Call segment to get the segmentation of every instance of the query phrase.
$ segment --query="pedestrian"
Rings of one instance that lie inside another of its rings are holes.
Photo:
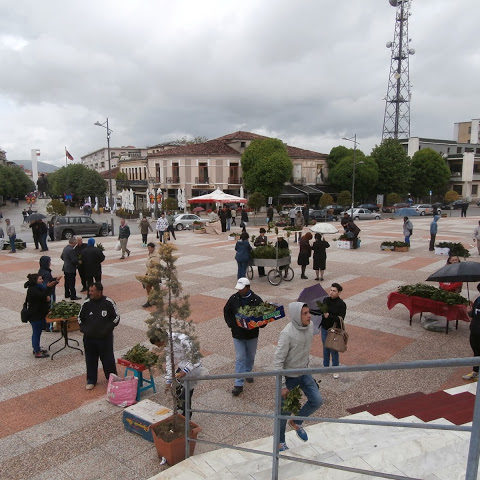
[[[77,254],[74,249],[77,243],[76,239],[73,235],[68,241],[68,245],[64,247],[60,258],[63,260],[64,264],[62,269],[63,269],[65,280],[64,279],[65,299],[69,298],[72,300],[80,300],[80,297],[77,297],[76,292],[75,286],[76,278],[76,271],[78,262],[78,258]]]
[[[302,229],[303,229],[304,225],[305,225],[304,218],[301,211],[299,209],[296,213],[295,218],[295,227]]]
[[[235,316],[241,306],[258,306],[264,301],[250,289],[250,281],[244,277],[238,279],[235,288],[236,292],[229,299],[224,307],[224,319],[231,331],[235,350],[235,373],[251,372],[253,368],[258,340],[259,328],[247,329],[240,327],[237,325]],[[234,379],[234,386],[231,392],[233,396],[237,396],[242,393],[245,380],[243,377]],[[253,383],[254,379],[250,377],[246,378],[247,383]]]
[[[241,221],[240,226],[245,232],[248,225],[249,219],[248,214],[246,210],[245,206],[242,206],[241,213]]]
[[[435,249],[435,241],[436,235],[438,231],[438,221],[440,217],[441,216],[435,215],[430,225],[430,236],[429,251],[434,251]]]
[[[4,235],[5,236],[3,228],[0,225],[0,251],[3,250],[4,245],[5,241]],[[1,223],[1,219],[0,221]]]
[[[254,245],[256,247],[262,246],[266,246],[268,242],[268,240],[266,236],[266,232],[265,228],[261,227],[259,231],[259,236],[255,238]],[[265,271],[265,267],[261,266],[258,266],[258,271],[259,277],[261,277],[266,276]]]
[[[267,220],[267,227],[272,221],[273,223],[274,211],[272,205],[269,205],[266,212],[267,216],[266,222]]]
[[[240,240],[236,242],[235,248],[236,252],[235,258],[237,262],[237,279],[241,278],[246,276],[246,273],[251,256],[252,247],[249,242],[249,234],[245,231],[240,234]]]
[[[87,290],[87,299],[88,297],[88,291],[91,285],[92,285],[96,282],[101,282],[102,274],[102,268],[101,263],[105,260],[105,256],[101,249],[95,246],[95,238],[88,238],[87,245],[82,252],[82,256],[85,279]]]
[[[221,230],[222,232],[226,232],[226,215],[225,208],[219,208],[219,210],[218,214],[221,224]]]
[[[331,357],[332,366],[339,366],[339,352],[325,347],[325,343],[329,329],[333,327],[341,328],[341,323],[340,316],[343,321],[346,314],[346,304],[339,296],[343,289],[341,285],[337,283],[332,283],[328,293],[328,296],[324,298],[323,302],[327,307],[327,312],[322,314],[321,331],[321,335],[323,346],[323,367],[330,367],[330,359]],[[333,374],[333,378],[338,379],[339,375],[337,373]]]
[[[232,213],[231,208],[227,205],[225,206],[226,220],[226,230],[229,231],[230,231],[231,227],[232,217]]]
[[[469,204],[468,202],[465,202],[461,204],[461,217],[465,217],[465,219],[467,215],[467,211]]]
[[[275,245],[276,250],[277,249],[284,249],[289,250],[289,246],[287,241],[284,239],[283,235],[278,235],[277,237],[277,241]],[[283,271],[283,275],[286,279],[288,275],[288,271],[290,267],[290,263],[279,267],[280,271]]]
[[[87,375],[86,376],[86,390],[92,390],[97,383],[98,365],[98,360],[101,360],[106,380],[108,381],[110,374],[117,374],[113,346],[113,330],[119,323],[120,317],[117,311],[115,302],[109,298],[103,295],[103,285],[99,282],[95,282],[89,289],[89,299],[84,302],[78,315],[78,319],[80,330],[83,334],[83,340],[85,355]]]
[[[442,290],[449,291],[459,294],[461,293],[463,287],[463,283],[461,282],[440,282],[438,287]],[[448,265],[456,263],[460,263],[460,260],[458,256],[454,255],[449,255],[448,259],[447,260],[446,265]]]
[[[156,228],[158,235],[158,236],[160,243],[164,243],[164,235],[168,228],[168,222],[165,218],[165,216],[164,212],[162,212],[159,217],[156,224]]]
[[[47,240],[48,232],[48,228],[45,222],[41,220],[38,220],[38,229],[39,241],[41,248],[41,252],[43,252],[48,251]]]
[[[155,251],[155,247],[154,243],[150,242],[147,246],[148,254],[146,265],[146,271],[145,276],[148,277],[152,276],[157,278],[157,272],[155,271],[161,261],[158,255]],[[157,288],[160,286],[157,284],[153,285],[153,284],[147,281],[141,283],[146,290],[147,296],[147,302],[141,306],[146,309],[152,305],[149,300],[149,296],[152,288]]]
[[[344,232],[348,231],[347,230],[347,225],[353,220],[350,215],[346,212],[344,212],[344,214],[341,220],[341,224],[344,229]]]
[[[302,302],[291,302],[288,307],[290,321],[280,333],[274,357],[274,370],[306,369],[309,365],[309,357],[313,334],[313,326],[311,322],[311,316],[308,306]],[[289,392],[298,385],[308,399],[298,412],[297,416],[310,416],[322,405],[323,401],[317,383],[311,375],[294,374],[282,377],[282,415],[288,415],[292,412],[284,411],[284,400]],[[302,425],[304,420],[288,420],[289,426],[295,430],[298,437],[303,441],[308,441],[308,436]],[[286,419],[281,419],[280,424],[280,435],[278,448],[281,452],[289,449],[285,441]]]
[[[51,267],[51,257],[47,256],[41,256],[39,260],[39,266],[38,275],[42,276],[43,280],[43,284],[45,288],[49,288],[49,292],[48,292],[51,298],[51,305],[55,304],[56,298],[56,292],[55,288],[61,280],[62,276],[53,277]],[[50,282],[55,282],[49,287],[47,286],[52,283]]]
[[[172,235],[175,241],[176,239],[174,223],[175,219],[175,214],[174,216],[173,212],[169,212],[166,218],[167,218],[168,225],[167,230],[169,233],[171,237]]]
[[[478,254],[480,255],[480,221],[478,221],[478,225],[475,228],[473,234],[473,240],[475,244],[476,242]]]
[[[48,222],[47,227],[48,225],[48,234],[51,242],[55,241],[54,230],[54,223],[53,218]]]
[[[24,223],[28,223],[28,214],[25,208],[22,210],[23,222]]]
[[[85,269],[84,264],[83,257],[83,253],[87,245],[83,243],[83,238],[80,236],[76,236],[75,252],[78,258],[77,264],[77,268],[81,281],[82,287],[81,292],[88,292],[88,289],[86,281]]]
[[[403,232],[405,240],[405,242],[410,248],[410,238],[413,233],[413,227],[412,223],[406,215],[404,218],[403,228]]]
[[[148,233],[149,229],[152,233],[154,231],[153,230],[150,224],[150,223],[146,217],[143,217],[140,222],[140,232],[142,236],[142,247],[146,247],[147,245],[147,241]]]
[[[302,209],[302,213],[304,221],[304,225],[308,226],[309,224],[309,211],[310,209],[308,204],[305,204]]]
[[[312,246],[313,256],[313,269],[316,273],[316,277],[315,280],[319,281],[324,281],[324,273],[326,266],[326,250],[331,245],[323,238],[321,234],[317,233],[315,235],[315,241]],[[318,276],[320,272],[320,277]]]
[[[237,214],[236,209],[231,209],[231,225],[235,225],[236,227],[236,216]]]
[[[311,255],[312,248],[309,242],[312,238],[312,233],[308,232],[301,237],[299,245],[299,252],[297,262],[301,267],[301,279],[309,279],[305,274],[306,267],[309,263],[309,259]]]
[[[15,228],[11,223],[10,219],[6,218],[8,219],[4,219],[7,226],[6,231],[6,233],[9,239],[10,245],[11,248],[9,253],[16,253],[16,248],[15,244],[16,236]]]
[[[289,211],[290,224],[291,226],[295,226],[296,211],[294,206]]]
[[[40,240],[39,227],[40,229],[39,221],[41,220],[35,220],[31,222],[29,227],[32,229],[32,235],[35,246],[35,250],[39,248]]]
[[[27,288],[26,300],[27,306],[27,317],[32,329],[32,342],[33,354],[35,358],[45,358],[50,357],[46,350],[41,348],[40,344],[40,340],[42,332],[46,326],[45,318],[50,308],[50,298],[48,290],[43,283],[43,277],[35,273],[27,275],[27,281],[24,285],[24,288]]]
[[[184,385],[182,383],[184,379],[189,381],[189,404],[191,404],[193,394],[196,383],[195,378],[201,376],[208,375],[208,370],[203,366],[201,361],[194,361],[199,356],[197,348],[188,335],[182,333],[172,332],[173,354],[175,365],[172,366],[171,360],[171,350],[168,332],[157,329],[154,336],[149,338],[150,342],[157,347],[164,349],[165,363],[165,376],[166,384],[165,393],[169,392],[171,388],[175,388],[175,397],[177,401],[177,406],[185,417],[185,406],[186,394]],[[174,377],[176,382],[172,383]]]
[[[125,257],[125,253],[127,253],[127,256],[130,256],[130,251],[127,247],[128,239],[130,235],[130,229],[126,222],[124,218],[122,218],[120,223],[119,230],[118,240],[120,241],[121,249],[121,255],[120,259],[124,259]]]

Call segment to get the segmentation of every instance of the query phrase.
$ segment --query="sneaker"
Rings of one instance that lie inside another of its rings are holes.
[[[88,383],[90,384],[86,384],[86,390],[91,390],[96,386],[93,384]]]
[[[38,351],[40,352],[35,352],[34,355],[35,358],[45,358],[49,357],[49,354],[47,353],[42,352],[44,351]]]
[[[247,379],[246,377],[246,382],[249,383],[254,383],[254,378],[250,377],[248,377]]]
[[[295,430],[297,435],[301,440],[305,442],[308,441],[308,436],[306,432],[302,426],[297,424],[292,420],[291,419],[288,423],[290,427],[294,429]]]
[[[281,443],[279,445],[278,451],[280,451],[280,452],[288,450],[289,448],[285,442]]]
[[[231,392],[233,396],[239,396],[243,391],[243,386],[234,386]]]
[[[473,371],[470,373],[462,376],[463,381],[464,380],[470,380],[474,381],[478,380],[479,373],[474,371]]]
[[[338,379],[339,378],[339,374],[338,373],[334,373],[333,376],[334,379]]]

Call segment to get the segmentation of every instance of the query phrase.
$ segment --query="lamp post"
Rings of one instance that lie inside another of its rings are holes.
[[[102,127],[106,129],[107,139],[107,148],[108,162],[109,182],[110,212],[112,213],[114,208],[113,206],[113,202],[112,179],[111,165],[110,144],[110,136],[112,131],[109,127],[109,121],[108,116],[105,122],[102,123],[98,121],[94,123],[94,125]]]
[[[356,160],[356,149],[358,144],[359,144],[356,139],[357,138],[356,134],[351,138],[342,137],[343,140],[349,141],[354,143],[353,160],[352,182],[352,193],[351,197],[352,201],[351,206],[351,215],[353,216],[354,203],[355,185]]]

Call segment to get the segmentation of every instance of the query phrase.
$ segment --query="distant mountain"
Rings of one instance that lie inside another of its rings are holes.
[[[39,161],[38,162],[38,170],[41,174],[41,172],[47,173],[51,173],[59,169],[59,167],[51,164]],[[24,167],[26,169],[31,170],[31,164],[32,164],[31,160],[13,160],[13,162],[19,165]]]

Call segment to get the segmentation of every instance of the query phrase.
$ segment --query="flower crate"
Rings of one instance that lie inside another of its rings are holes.
[[[283,305],[276,305],[277,309],[271,314],[267,314],[261,317],[249,317],[239,313],[236,314],[236,321],[238,326],[242,328],[248,329],[252,329],[260,327],[279,319],[285,317],[285,313]]]
[[[437,255],[446,255],[448,256],[450,252],[450,250],[449,248],[435,247],[434,247],[436,256]]]
[[[394,249],[395,252],[407,252],[409,251],[409,247],[407,246],[403,246],[401,247],[395,246]]]
[[[337,248],[344,249],[353,249],[354,247],[354,245],[353,240],[337,240],[336,244],[337,246]],[[360,239],[357,239],[357,249],[360,248],[360,243],[361,243]]]
[[[291,255],[286,257],[279,258],[277,259],[257,258],[253,258],[252,261],[252,266],[268,267],[272,268],[284,266],[289,265],[291,262]]]
[[[387,245],[381,245],[380,247],[382,251],[394,251],[395,247],[392,245],[393,246]]]
[[[128,360],[121,358],[117,358],[117,363],[126,367],[134,369],[138,371],[143,371],[147,369],[148,368],[146,365],[142,364],[135,363]]]

